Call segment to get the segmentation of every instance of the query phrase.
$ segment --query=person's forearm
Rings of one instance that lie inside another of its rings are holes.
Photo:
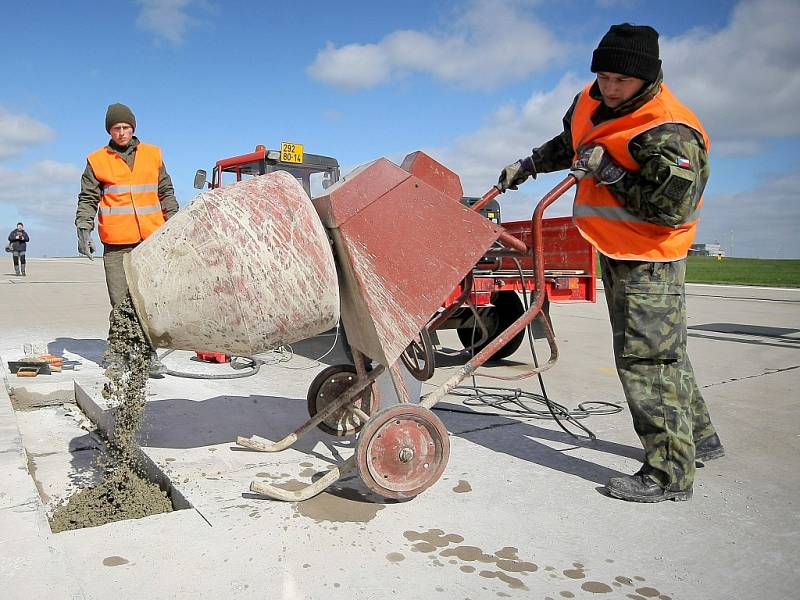
[[[171,217],[178,212],[179,208],[174,192],[174,188],[170,177],[162,163],[159,176],[159,180],[158,193],[161,206],[164,213],[167,218]]]
[[[83,229],[93,230],[101,195],[100,183],[95,176],[88,162],[86,168],[81,178],[81,191],[79,192],[78,199],[75,222],[76,228]]]

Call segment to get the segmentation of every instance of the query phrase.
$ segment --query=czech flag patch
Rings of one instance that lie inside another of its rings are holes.
[[[687,169],[691,169],[692,168],[691,163],[688,159],[680,157],[678,157],[676,162],[678,167],[679,167]]]

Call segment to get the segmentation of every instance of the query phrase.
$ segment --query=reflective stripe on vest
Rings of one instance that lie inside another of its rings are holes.
[[[113,206],[115,207],[100,206],[99,210],[100,214],[107,215],[134,214],[146,214],[160,212],[162,210],[159,203],[159,205],[154,205],[135,208],[132,206]]]
[[[112,185],[107,187],[102,190],[101,195],[110,194],[140,193],[151,191],[158,192],[158,184],[151,185],[150,183],[146,185],[127,186],[119,185]]]
[[[130,244],[137,243],[147,238],[164,223],[164,219],[158,195],[158,183],[162,163],[161,152],[158,147],[147,144],[139,143],[136,148],[133,169],[129,168],[124,158],[106,146],[90,154],[88,160],[101,187],[98,221],[98,228],[101,240],[107,244]]]
[[[698,202],[696,209],[686,223],[676,227],[663,226],[644,221],[627,211],[607,186],[598,185],[593,177],[588,177],[579,182],[573,209],[573,218],[582,235],[603,254],[618,259],[652,261],[670,261],[684,258],[695,237],[702,197]],[[595,126],[590,119],[600,103],[589,95],[591,84],[583,90],[573,113],[572,124],[572,141],[575,151],[587,145],[601,144],[616,162],[629,171],[637,172],[641,169],[629,152],[629,142],[640,134],[666,123],[681,123],[702,134],[707,150],[709,145],[707,134],[697,117],[674,97],[664,84],[652,100],[633,112]]]
[[[575,204],[573,208],[573,217],[586,217],[595,216],[603,218],[610,221],[622,221],[640,223],[648,223],[642,220],[628,212],[622,206],[596,206],[583,204],[579,205]],[[699,220],[699,210],[694,211],[687,220],[688,224]]]

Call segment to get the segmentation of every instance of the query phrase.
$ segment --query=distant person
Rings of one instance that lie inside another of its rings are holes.
[[[709,460],[725,453],[711,420],[688,357],[685,288],[686,255],[695,237],[703,193],[709,174],[707,133],[696,116],[674,96],[663,82],[657,32],[652,27],[623,24],[612,26],[594,51],[590,70],[598,76],[578,94],[563,119],[564,132],[501,171],[497,187],[503,193],[540,173],[572,168],[587,174],[579,183],[573,209],[574,220],[582,235],[598,250],[612,330],[616,366],[636,430],[645,451],[645,462],[636,474],[612,478],[605,487],[611,496],[640,503],[690,499],[695,475],[695,460]]]
[[[24,229],[23,223],[19,222],[14,230],[9,234],[8,239],[11,249],[14,267],[16,276],[26,276],[26,256],[27,244],[30,240],[28,234]]]
[[[75,221],[78,241],[78,252],[91,259],[95,249],[91,237],[97,215],[99,237],[104,246],[103,258],[107,287],[112,309],[126,298],[128,291],[123,265],[123,257],[149,236],[178,211],[173,185],[164,165],[160,148],[140,142],[135,135],[136,119],[130,108],[123,104],[116,103],[109,106],[105,118],[105,129],[112,136],[107,145],[89,154],[86,168],[82,176]],[[154,353],[153,370],[160,368]]]

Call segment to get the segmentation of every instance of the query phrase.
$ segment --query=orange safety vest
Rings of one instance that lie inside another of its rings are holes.
[[[603,254],[614,259],[665,262],[685,258],[695,237],[702,197],[688,223],[673,227],[659,225],[645,221],[627,211],[609,188],[598,184],[594,177],[586,177],[579,182],[573,209],[573,218],[582,236]],[[638,172],[640,167],[630,154],[629,144],[637,135],[666,123],[681,123],[702,134],[707,151],[709,146],[708,136],[698,118],[671,93],[663,83],[659,92],[653,99],[629,114],[595,125],[590,120],[600,102],[589,95],[591,83],[583,91],[574,110],[571,126],[573,147],[577,153],[578,149],[588,145],[601,144],[617,164],[629,171]]]
[[[88,160],[97,179],[101,186],[101,199],[99,205],[98,227],[100,239],[107,244],[134,244],[146,239],[165,222],[158,194],[159,175],[162,163],[161,150],[156,146],[139,143],[136,149],[133,170],[129,168],[126,160],[107,146],[94,151],[88,156]]]

